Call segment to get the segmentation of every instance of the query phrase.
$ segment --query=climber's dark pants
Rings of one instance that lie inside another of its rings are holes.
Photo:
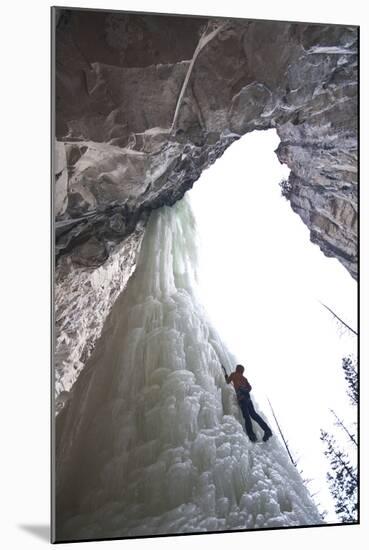
[[[252,426],[251,418],[257,422],[263,430],[267,433],[271,431],[269,427],[266,423],[255,410],[253,403],[248,392],[243,392],[238,401],[240,407],[245,420],[245,426],[247,434],[251,438],[255,437],[255,435]]]

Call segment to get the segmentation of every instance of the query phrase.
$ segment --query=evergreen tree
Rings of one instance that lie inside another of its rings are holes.
[[[327,473],[328,484],[335,503],[335,510],[338,516],[344,522],[356,522],[358,518],[357,481],[357,469],[351,462],[347,454],[341,450],[334,436],[323,430],[322,429],[320,438],[323,442],[326,448],[324,453],[330,463],[331,471]],[[356,361],[349,357],[342,358],[342,366],[348,386],[347,393],[353,406],[358,406],[358,381]],[[345,432],[349,440],[349,445],[357,445],[356,437],[348,430],[342,421],[332,409],[331,411],[336,420],[336,425]]]
[[[348,386],[347,392],[353,405],[358,405],[358,381],[357,366],[357,362],[350,357],[344,357],[342,360],[342,366]]]
[[[335,502],[335,510],[338,516],[345,522],[353,522],[357,521],[357,472],[351,463],[347,455],[339,449],[337,442],[332,435],[321,429],[321,440],[326,444],[326,449],[325,454],[329,460],[332,468],[332,473],[327,473],[327,477],[331,493]]]

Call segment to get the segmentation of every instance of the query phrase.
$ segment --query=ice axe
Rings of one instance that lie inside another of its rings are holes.
[[[223,365],[222,363],[221,366],[224,372],[226,380],[227,380],[228,375],[224,366]]]

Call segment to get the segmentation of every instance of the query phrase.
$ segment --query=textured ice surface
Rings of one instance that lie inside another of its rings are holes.
[[[256,426],[259,443],[251,443],[244,432],[244,426],[233,388],[225,383],[220,361],[231,371],[237,361],[224,347],[218,335],[209,322],[197,298],[194,268],[196,264],[195,223],[186,197],[173,207],[160,209],[151,215],[134,275],[111,311],[91,359],[73,387],[70,400],[56,420],[57,459],[56,530],[57,540],[228,530],[317,524],[321,522],[319,514],[295,468],[291,464],[284,448],[275,434],[266,444],[261,442],[262,431]]]

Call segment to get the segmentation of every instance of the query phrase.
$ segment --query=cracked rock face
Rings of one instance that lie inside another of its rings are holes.
[[[56,13],[56,125],[55,162],[56,314],[72,307],[74,319],[57,325],[56,365],[61,389],[68,390],[74,379],[69,370],[79,371],[100,332],[86,327],[82,338],[79,323],[87,317],[94,318],[94,306],[101,298],[101,288],[91,285],[89,299],[81,300],[81,287],[71,299],[65,286],[79,278],[92,281],[97,272],[106,274],[105,287],[114,286],[110,299],[106,295],[100,325],[134,269],[135,259],[149,212],[165,204],[172,205],[191,187],[205,169],[216,160],[233,141],[253,130],[276,128],[281,141],[277,151],[278,159],[290,167],[289,198],[291,206],[310,230],[311,238],[327,256],[335,256],[356,279],[357,271],[357,27],[151,15],[140,15],[59,9]]]

